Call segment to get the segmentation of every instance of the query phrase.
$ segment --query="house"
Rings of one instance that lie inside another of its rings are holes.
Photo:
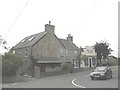
[[[40,72],[49,72],[57,70],[59,70],[59,66],[60,67],[65,63],[72,63],[74,67],[78,67],[77,62],[78,62],[77,58],[79,54],[80,50],[79,49],[73,42],[73,35],[72,37],[69,33],[67,39],[62,39],[58,38],[55,34],[55,26],[50,24],[52,23],[49,20],[49,24],[46,24],[45,27],[45,31],[44,31],[40,33],[34,34],[26,37],[22,40],[16,45],[13,48],[13,52],[15,53],[19,53],[23,57],[24,63],[22,71],[23,72],[27,73],[28,75],[32,75],[34,72],[33,68],[34,66],[33,62],[37,63],[36,65],[40,68]]]
[[[85,46],[87,47],[83,48],[83,52],[81,53],[82,57],[83,57],[81,61],[82,63],[82,65],[80,66],[87,67],[95,67],[97,64],[97,57],[96,59],[97,55],[93,46]]]

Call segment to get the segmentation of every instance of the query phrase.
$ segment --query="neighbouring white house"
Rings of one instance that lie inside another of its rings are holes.
[[[97,55],[93,46],[85,46],[87,47],[83,48],[83,52],[81,54],[82,59],[81,62],[81,67],[95,67],[97,64],[97,58],[96,57]]]

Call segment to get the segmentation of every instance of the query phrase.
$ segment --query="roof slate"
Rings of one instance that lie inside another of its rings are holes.
[[[42,32],[40,33],[34,34],[27,37],[26,37],[22,40],[16,45],[15,44],[14,49],[22,48],[25,47],[32,46],[33,45],[45,35],[46,35],[46,32]],[[31,38],[34,37],[31,41],[28,40]],[[26,40],[23,42],[21,41]]]
[[[71,50],[78,50],[79,49],[74,43],[69,41],[65,39],[60,39],[60,40],[65,47],[66,49]]]
[[[26,37],[22,40],[16,45],[15,44],[14,49],[24,48],[25,47],[32,46],[39,40],[43,38],[43,36],[44,36],[48,33],[46,32],[42,32],[40,33],[34,34],[27,37]],[[66,39],[60,39],[58,38],[63,46],[67,49],[70,50],[78,50],[79,49],[74,43],[70,42]],[[33,37],[34,37],[32,40],[28,40]],[[22,42],[23,40],[24,42]],[[24,40],[25,40],[26,41],[24,41]]]

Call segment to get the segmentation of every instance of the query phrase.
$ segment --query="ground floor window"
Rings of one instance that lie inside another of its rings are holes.
[[[73,67],[76,68],[80,67],[79,66],[79,63],[76,61],[73,62]]]

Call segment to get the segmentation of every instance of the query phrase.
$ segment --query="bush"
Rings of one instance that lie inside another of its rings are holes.
[[[2,57],[2,75],[5,76],[12,76],[16,75],[16,73],[19,68],[22,64],[22,59],[19,55],[15,54],[7,53]]]

